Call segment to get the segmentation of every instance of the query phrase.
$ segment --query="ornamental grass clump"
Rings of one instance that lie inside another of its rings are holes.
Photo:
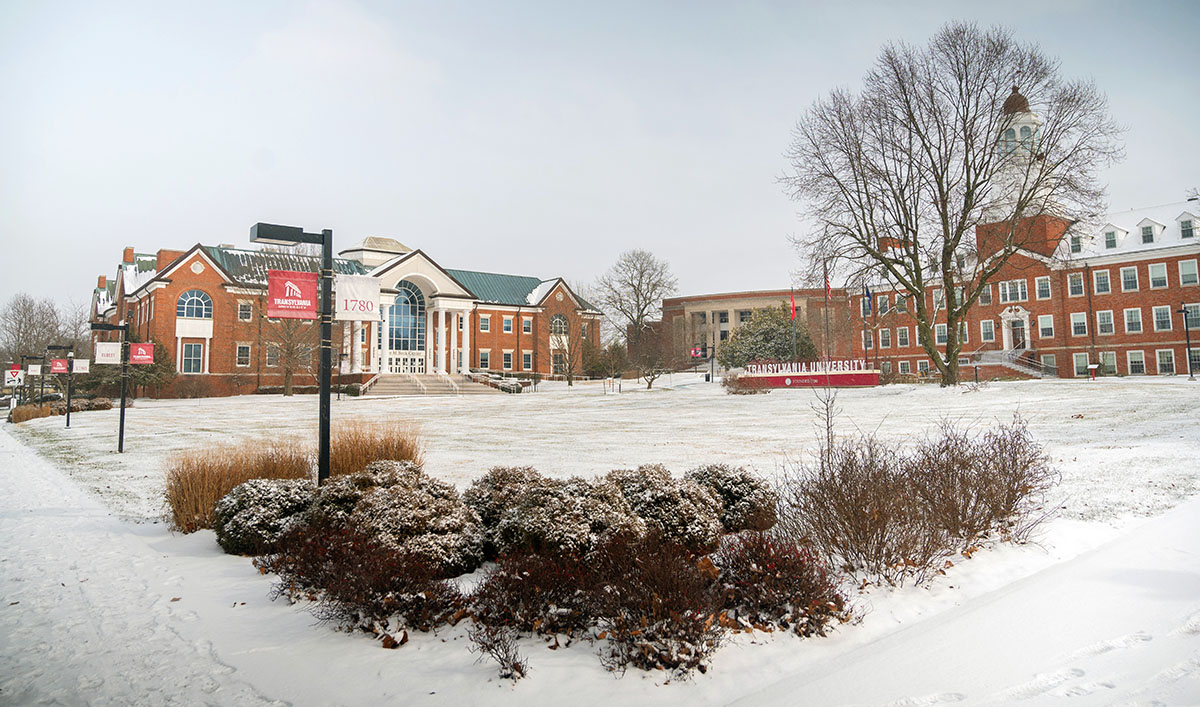
[[[51,405],[47,403],[40,404],[31,404],[16,406],[9,414],[9,421],[13,423],[21,423],[33,419],[48,417],[53,414]]]
[[[213,527],[215,505],[218,501],[240,484],[253,479],[308,479],[311,471],[310,460],[304,447],[291,440],[278,440],[271,442],[251,441],[230,445],[220,445],[179,453],[169,460],[166,475],[165,499],[170,513],[171,529],[186,533]]]
[[[374,461],[408,461],[420,468],[423,464],[423,450],[418,429],[407,423],[368,424],[361,421],[350,421],[333,428],[330,440],[330,476],[338,476],[360,472]]]

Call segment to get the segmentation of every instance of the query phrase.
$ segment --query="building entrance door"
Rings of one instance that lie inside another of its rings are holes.
[[[388,369],[389,373],[404,374],[425,374],[425,359],[423,355],[409,353],[395,352],[390,355]]]
[[[1015,319],[1010,322],[1011,329],[1013,349],[1026,349],[1026,339],[1024,323],[1021,319]]]

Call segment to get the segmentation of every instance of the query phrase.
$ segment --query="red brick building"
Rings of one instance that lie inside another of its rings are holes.
[[[1006,375],[1080,377],[1089,375],[1089,366],[1095,364],[1099,375],[1162,375],[1187,374],[1189,358],[1193,369],[1200,371],[1200,201],[1195,200],[1106,215],[1099,227],[1083,232],[1072,231],[1064,221],[1043,217],[1030,225],[1044,238],[1034,238],[1006,264],[968,314],[962,333],[964,343],[960,357],[964,376],[971,376],[970,367],[979,366],[981,376]],[[853,296],[857,333],[853,338],[854,356],[876,362],[883,372],[918,373],[934,367],[918,341],[909,299],[883,283],[870,288],[874,302],[868,305],[863,294]],[[946,328],[941,289],[932,287],[924,294],[928,306],[942,311],[935,327],[935,343],[944,349]],[[981,225],[976,234],[979,250],[986,253],[991,228]]]
[[[561,280],[446,269],[425,254],[387,238],[372,238],[341,252],[334,269],[339,274],[371,275],[380,281],[379,322],[335,322],[335,341],[344,357],[345,382],[366,381],[377,375],[425,375],[460,376],[470,369],[546,375],[560,374],[577,365],[585,341],[598,346],[600,313]],[[92,297],[92,320],[131,323],[134,339],[159,341],[169,351],[179,376],[166,395],[202,381],[205,394],[223,395],[283,384],[280,356],[294,338],[315,338],[316,322],[285,325],[265,317],[267,270],[317,271],[319,258],[287,252],[267,252],[198,244],[185,251],[163,250],[147,255],[126,247],[114,280],[101,276]],[[303,369],[298,384],[313,384],[313,367]]]

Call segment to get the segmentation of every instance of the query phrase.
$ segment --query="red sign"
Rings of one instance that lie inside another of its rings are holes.
[[[154,343],[130,343],[129,360],[129,364],[154,364]]]
[[[11,365],[10,363],[10,370],[17,371],[21,370],[20,369],[20,364],[16,363],[12,363]]]
[[[318,274],[309,272],[270,270],[268,274],[268,307],[267,316],[272,318],[317,319],[318,283]]]
[[[68,364],[67,359],[51,359],[50,374],[68,373]]]

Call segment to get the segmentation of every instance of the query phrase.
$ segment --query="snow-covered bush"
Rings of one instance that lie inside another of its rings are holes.
[[[257,554],[271,551],[273,546],[310,505],[316,486],[307,479],[254,479],[238,485],[216,503],[213,515],[213,525],[219,545],[229,554]]]
[[[477,514],[463,502],[452,484],[431,478],[409,462],[376,462],[369,465],[364,475],[372,475],[377,485],[365,488],[348,489],[338,497],[339,503],[347,500],[357,489],[362,494],[346,519],[350,526],[373,538],[383,545],[421,558],[447,577],[471,571],[480,565],[483,558],[483,531]]]
[[[709,489],[724,502],[721,518],[725,531],[731,533],[746,530],[765,531],[776,523],[777,496],[768,483],[743,468],[735,468],[721,463],[699,467],[689,472],[685,477]]]
[[[610,483],[593,484],[581,478],[573,478],[568,481],[544,480],[530,487],[503,510],[493,533],[493,540],[497,553],[502,556],[518,550],[564,554],[585,555],[603,539],[615,533],[628,533],[639,535],[645,532],[645,524],[634,513],[617,487]]]
[[[471,610],[475,621],[486,625],[509,627],[521,632],[547,635],[565,634],[574,638],[595,623],[595,590],[596,574],[590,564],[580,556],[568,553],[543,554],[527,552],[516,552],[500,558],[471,596]]]
[[[676,480],[665,467],[658,465],[644,465],[635,470],[614,470],[604,479],[618,487],[635,514],[643,520],[650,531],[656,530],[667,540],[677,542],[697,552],[706,552],[716,547],[722,531],[721,515],[722,505],[720,498],[696,482],[688,479]]]
[[[496,532],[505,510],[517,506],[525,495],[552,488],[558,483],[549,479],[530,467],[510,467],[498,466],[491,469],[473,483],[463,494],[463,502],[478,515],[484,531],[485,553],[489,559],[494,558],[499,550],[496,540]]]

